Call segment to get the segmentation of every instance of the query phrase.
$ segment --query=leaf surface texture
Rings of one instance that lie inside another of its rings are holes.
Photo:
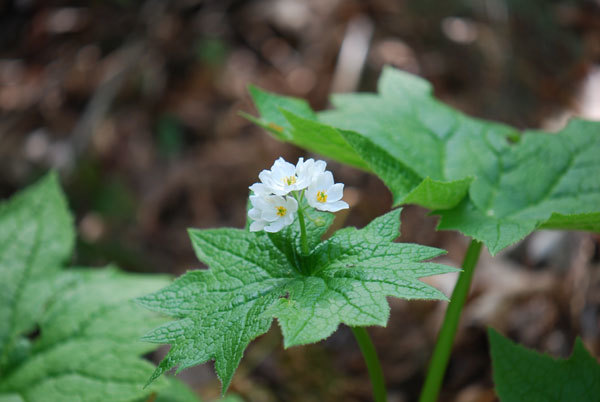
[[[424,206],[442,217],[438,229],[457,230],[484,243],[493,254],[523,238],[537,228],[543,228],[600,231],[600,135],[600,123],[574,119],[559,133],[551,134],[538,131],[520,132],[510,126],[469,117],[433,98],[431,85],[421,78],[387,67],[383,72],[378,85],[378,94],[360,93],[335,95],[331,98],[334,109],[312,114],[306,105],[290,107],[292,101],[280,102],[280,97],[254,88],[251,92],[261,116],[252,120],[268,128],[272,121],[278,120],[278,138],[359,168],[372,171],[387,185],[393,195],[395,205],[410,203]]]

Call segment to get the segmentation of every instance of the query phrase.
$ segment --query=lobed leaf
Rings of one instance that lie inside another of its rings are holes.
[[[113,268],[100,270],[82,269],[64,270],[64,264],[72,252],[74,232],[71,218],[56,176],[52,173],[0,206],[0,341],[0,401],[62,402],[67,401],[134,401],[147,396],[164,386],[166,381],[158,382],[152,388],[142,389],[154,366],[141,356],[152,350],[152,346],[139,341],[140,334],[165,321],[156,315],[139,307],[130,301],[134,297],[159,289],[169,282],[167,277],[125,274]]]
[[[34,185],[14,197],[10,201],[0,204],[0,323],[0,374],[6,369],[10,351],[14,346],[20,333],[31,330],[41,313],[41,307],[49,296],[49,290],[39,285],[42,277],[49,276],[60,271],[63,264],[71,255],[74,239],[72,220],[67,208],[65,199],[59,187],[56,175],[50,174]]]
[[[555,359],[547,355],[538,353],[516,344],[490,328],[488,334],[490,342],[493,368],[493,376],[499,398],[504,402],[519,401],[542,402],[550,400],[588,402],[597,401],[600,394],[600,366],[596,360],[585,348],[581,340],[577,339],[571,356],[567,359]]]
[[[165,313],[176,319],[151,331],[144,339],[151,342],[171,344],[171,349],[152,376],[150,382],[166,371],[175,367],[179,370],[215,359],[215,369],[226,391],[249,342],[269,330],[274,317],[279,321],[286,347],[320,341],[333,333],[341,323],[354,326],[385,325],[390,314],[386,296],[428,299],[445,299],[440,292],[418,280],[419,277],[454,271],[451,267],[421,261],[440,255],[441,250],[416,245],[392,243],[399,236],[400,210],[395,210],[377,219],[361,230],[350,228],[338,231],[327,241],[320,243],[320,239],[332,221],[332,214],[313,212],[307,216],[307,233],[311,251],[308,256],[302,255],[299,240],[299,226],[296,222],[280,232],[272,234],[235,229],[190,230],[190,237],[198,258],[210,267],[206,270],[190,271],[162,290],[138,299],[139,303],[152,310]]]
[[[263,126],[276,119],[281,129],[278,138],[351,165],[371,171],[381,178],[392,193],[395,205],[409,203],[421,205],[442,216],[438,228],[456,230],[483,242],[493,254],[519,240],[539,227],[578,230],[600,231],[600,157],[600,123],[574,119],[559,133],[552,135],[538,131],[519,132],[508,126],[469,117],[437,101],[432,95],[432,88],[425,80],[391,68],[385,68],[379,81],[377,94],[345,94],[332,96],[333,109],[315,114],[287,107],[292,101],[280,102],[278,96],[251,90]]]

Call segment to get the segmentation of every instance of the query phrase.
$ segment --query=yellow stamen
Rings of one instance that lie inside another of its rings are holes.
[[[316,198],[318,202],[325,203],[327,200],[327,194],[323,191],[318,191],[317,194]]]
[[[286,215],[287,211],[288,210],[284,207],[282,206],[277,206],[276,209],[277,209],[277,213],[276,214],[281,217],[284,217]]]
[[[290,185],[295,184],[297,180],[296,177],[297,176],[288,176],[290,177],[285,177],[283,180],[285,184]]]

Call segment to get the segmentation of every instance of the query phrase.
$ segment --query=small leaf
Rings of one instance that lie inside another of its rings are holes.
[[[543,402],[553,400],[560,401],[597,402],[600,394],[600,366],[594,357],[589,354],[580,339],[576,340],[572,355],[566,360],[553,358],[547,355],[538,353],[516,344],[490,328],[488,332],[491,348],[493,371],[493,376],[499,398],[504,402],[516,401]]]
[[[390,314],[386,295],[412,299],[446,299],[439,291],[419,281],[421,277],[455,271],[451,266],[420,262],[440,255],[444,251],[418,245],[394,243],[399,234],[400,210],[395,210],[375,220],[363,229],[348,228],[338,231],[327,242],[318,242],[332,220],[331,214],[315,212],[307,216],[307,230],[311,251],[308,256],[302,255],[299,240],[299,227],[297,222],[277,234],[233,229],[190,230],[190,236],[198,258],[211,268],[204,270],[190,271],[166,288],[137,300],[150,309],[168,314],[177,320],[157,328],[145,336],[146,341],[171,344],[171,349],[150,380],[177,366],[179,370],[215,359],[215,369],[226,390],[249,342],[269,329],[273,318],[277,318],[283,334],[285,347],[316,342],[329,337],[341,323],[354,326],[385,325]]]

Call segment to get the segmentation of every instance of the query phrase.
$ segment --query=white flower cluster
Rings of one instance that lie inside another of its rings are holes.
[[[325,170],[327,162],[300,158],[295,166],[280,157],[275,162],[270,170],[263,170],[259,175],[260,182],[248,187],[254,192],[250,197],[252,208],[248,211],[248,215],[253,221],[250,227],[250,231],[258,231],[277,232],[293,222],[299,207],[299,203],[305,195],[308,204],[318,210],[333,212],[350,207],[342,200],[344,183],[334,184],[332,172]]]

